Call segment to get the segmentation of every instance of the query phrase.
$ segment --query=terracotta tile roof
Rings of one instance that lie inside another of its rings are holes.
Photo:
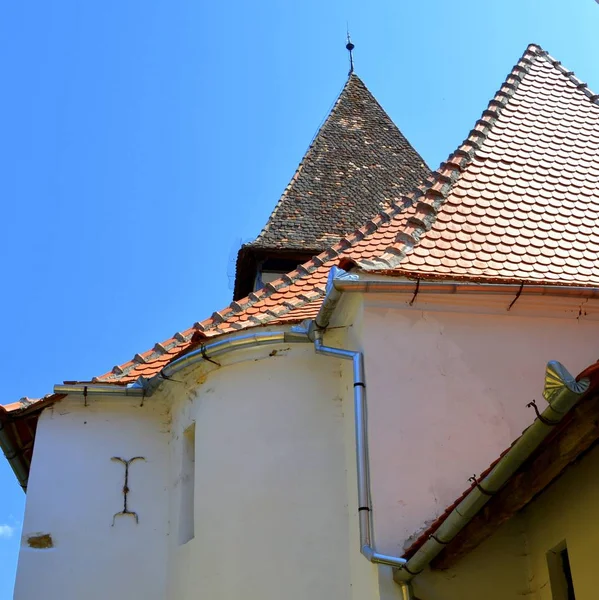
[[[422,158],[410,144],[374,98],[358,76],[352,73],[329,115],[315,137],[292,179],[274,209],[266,225],[255,241],[246,246],[257,248],[306,249],[323,250],[362,225],[369,219],[421,183],[430,171]]]
[[[410,198],[404,198],[404,204],[393,203],[360,228],[294,271],[267,285],[262,289],[241,300],[232,302],[222,310],[214,312],[211,316],[187,329],[177,333],[146,351],[135,355],[131,360],[116,366],[110,371],[89,381],[71,381],[67,383],[106,383],[125,386],[134,382],[140,377],[148,378],[156,374],[172,360],[198,346],[202,340],[233,332],[260,326],[296,323],[316,316],[325,292],[326,281],[331,267],[338,264],[341,256],[357,261],[384,251],[397,232],[397,217],[409,207]],[[7,411],[22,407],[20,402],[4,406]]]
[[[396,235],[398,218],[410,205],[411,199],[406,197],[403,204],[394,203],[370,220],[365,225],[295,270],[261,289],[215,313],[209,318],[173,336],[127,362],[114,368],[100,377],[94,378],[93,382],[112,383],[124,385],[134,382],[141,376],[148,378],[156,374],[173,359],[195,347],[204,339],[257,326],[296,323],[316,316],[324,295],[329,269],[338,263],[341,256],[358,261],[384,251]]]
[[[394,241],[383,254],[365,261],[360,265],[366,269],[413,277],[529,282],[595,286],[599,281],[599,97],[538,46],[530,45],[466,140],[435,173],[435,182],[405,216],[405,223]]]
[[[198,344],[195,332],[209,338],[254,326],[296,322],[316,316],[329,270],[343,255],[365,269],[415,277],[508,281],[590,286],[599,284],[592,261],[599,258],[599,244],[594,237],[596,220],[599,234],[599,167],[591,154],[599,149],[599,108],[596,97],[538,46],[530,45],[463,144],[411,194],[395,201],[361,227],[294,271],[220,311],[92,381],[127,385],[141,376],[150,377],[176,357]],[[572,144],[562,124],[572,128]],[[558,140],[537,144],[537,140]],[[567,153],[553,148],[569,148]]]

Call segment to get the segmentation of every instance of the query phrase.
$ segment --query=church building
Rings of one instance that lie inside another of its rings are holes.
[[[595,600],[594,549],[599,538],[599,448],[599,161],[599,95],[537,45],[529,45],[463,141],[435,171],[431,170],[353,72],[258,238],[240,249],[233,302],[91,381],[65,381],[43,398],[22,400],[0,407],[0,445],[27,497],[15,600],[194,599],[465,600]]]

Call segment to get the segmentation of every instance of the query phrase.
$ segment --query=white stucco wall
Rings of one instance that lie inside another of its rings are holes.
[[[153,399],[147,400],[142,408],[139,400],[119,399],[92,400],[86,408],[82,397],[70,397],[42,413],[39,421],[30,478],[14,599],[19,600],[42,598],[49,600],[89,600],[124,599],[164,600],[166,589],[167,535],[168,531],[167,494],[169,421],[166,407]],[[114,455],[127,459],[142,455],[146,460],[131,464],[129,480],[129,509],[139,513],[139,525],[130,517],[120,517],[112,524],[113,514],[123,509],[124,466],[111,460]],[[29,535],[51,534],[54,548],[35,549],[28,546]]]
[[[180,521],[181,453],[182,433],[195,421],[195,537],[182,546],[174,536],[170,537],[169,598],[181,599],[241,597],[258,600],[321,598],[339,599],[352,598],[352,580],[350,569],[350,518],[348,505],[345,438],[346,410],[341,395],[342,375],[340,362],[316,356],[311,345],[287,346],[262,348],[240,362],[213,371],[206,376],[200,374],[185,397],[176,400],[173,410],[171,473],[170,487],[172,491],[171,518],[173,523]]]
[[[560,360],[575,375],[597,359],[597,339],[599,331],[596,302],[582,302],[545,298],[541,299],[521,298],[511,311],[505,310],[512,298],[446,297],[422,294],[411,308],[407,303],[410,298],[372,295],[365,296],[363,348],[365,352],[369,400],[370,451],[375,528],[379,550],[400,555],[408,538],[437,516],[469,486],[468,478],[483,471],[534,420],[534,411],[525,405],[533,399],[543,408],[542,392],[545,367],[548,359]]]
[[[44,412],[39,422],[30,481],[15,598],[25,600],[40,596],[52,600],[116,598],[229,598],[238,596],[258,600],[314,597],[347,600],[379,596],[377,569],[360,556],[357,530],[351,364],[315,354],[312,344],[282,344],[234,354],[222,359],[220,369],[208,364],[177,376],[177,382],[165,382],[160,390],[141,407],[139,400],[102,398],[85,407],[83,397],[70,397]],[[129,508],[140,513],[138,526],[131,517],[120,517],[112,528],[112,514],[122,509],[123,466],[110,460],[112,456],[144,456],[147,460],[131,464]],[[54,548],[36,550],[28,545],[29,535],[46,533],[52,536]],[[190,499],[189,483],[194,484],[192,527],[185,512]],[[193,478],[189,469],[190,427],[194,432]]]

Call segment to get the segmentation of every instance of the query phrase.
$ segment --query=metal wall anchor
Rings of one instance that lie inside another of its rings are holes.
[[[137,513],[128,509],[128,494],[130,490],[128,486],[129,465],[135,461],[140,460],[146,460],[145,457],[137,456],[128,460],[118,457],[112,457],[111,461],[121,462],[125,468],[125,477],[123,489],[124,503],[123,510],[114,514],[112,522],[113,527],[117,516],[122,516],[129,515],[135,518],[136,523],[139,523],[139,518]]]

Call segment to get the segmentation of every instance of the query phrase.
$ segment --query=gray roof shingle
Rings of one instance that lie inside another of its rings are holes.
[[[401,133],[359,78],[352,74],[278,202],[266,225],[255,241],[247,245],[252,248],[289,250],[322,249],[336,242],[347,233],[358,228],[395,200],[399,200],[427,177],[431,171],[422,158]]]

